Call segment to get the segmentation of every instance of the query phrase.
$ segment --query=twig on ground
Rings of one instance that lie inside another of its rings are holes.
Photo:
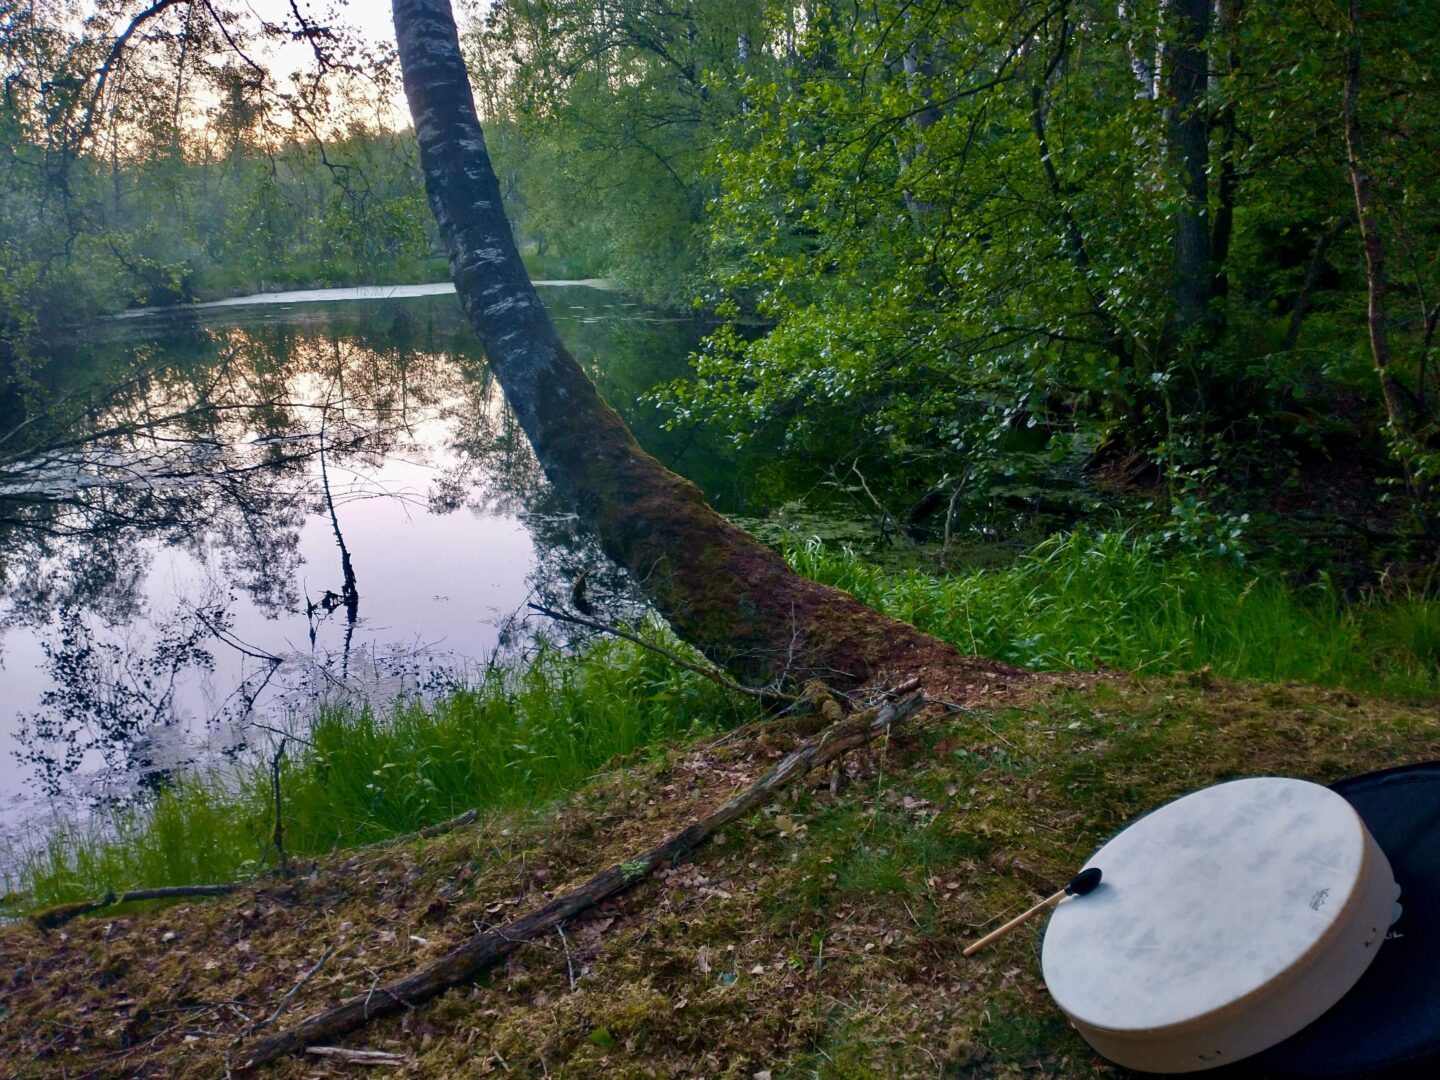
[[[399,1054],[372,1050],[355,1050],[330,1046],[314,1046],[306,1048],[306,1052],[312,1055],[351,1064],[368,1065],[402,1065],[409,1064],[411,1059]]]
[[[711,741],[702,745],[701,749],[707,751],[720,747],[749,734],[755,730],[773,722],[778,717],[763,717],[749,722],[732,729]]]
[[[702,745],[701,749],[708,751],[728,744],[774,722],[780,717],[789,714],[787,710],[776,716],[767,716],[750,721],[735,728]],[[895,687],[881,691],[879,700],[892,701],[914,692],[920,687],[920,678],[912,677]],[[862,708],[863,704],[850,695],[839,693],[824,687],[821,696],[843,699],[850,708]],[[816,685],[808,683],[803,693],[795,699],[796,704],[805,703],[814,706],[818,704],[813,693]],[[932,698],[928,703],[935,703]]]
[[[948,712],[967,715],[976,720],[995,738],[1017,752],[1027,757],[1034,758],[1032,754],[1018,746],[987,722],[979,719],[979,713],[975,709],[952,702],[932,698],[931,703],[944,709]]]
[[[235,882],[219,884],[171,886],[132,890],[117,895],[113,891],[98,900],[59,905],[33,914],[29,917],[42,931],[59,927],[82,915],[104,908],[120,904],[149,900],[220,896],[235,892],[247,883]]]
[[[416,830],[356,846],[350,851],[359,851],[396,845],[419,839],[429,839],[444,835],[475,822],[479,816],[479,810],[473,808],[447,820]]]
[[[252,1026],[246,1033],[249,1034],[275,1023],[289,1005],[291,1001],[295,996],[317,973],[335,951],[335,946],[331,945],[326,949],[318,960],[284,996],[279,1003],[273,1013],[263,1020]]]
[[[562,942],[566,962],[569,985],[572,992],[576,989],[576,978],[574,965],[568,941],[564,931],[563,922],[556,925],[557,932]]]

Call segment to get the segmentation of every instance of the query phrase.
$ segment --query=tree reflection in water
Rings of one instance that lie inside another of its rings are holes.
[[[528,593],[555,602],[583,572],[590,601],[613,615],[636,614],[635,595],[549,488],[450,298],[226,313],[224,322],[118,323],[69,350],[26,386],[25,412],[0,438],[0,641],[6,702],[20,709],[18,762],[46,793],[103,798],[161,783],[176,767],[245,745],[258,718],[267,727],[292,723],[322,697],[438,690],[494,651],[524,648],[533,632],[515,617]],[[585,339],[601,352],[630,341],[613,370],[646,387],[672,373],[637,374],[634,326],[596,338],[597,324],[584,324]],[[404,574],[421,568],[464,587],[461,611],[444,612],[445,595],[405,595]],[[672,363],[685,356],[693,328],[669,324],[648,344]],[[509,601],[495,611],[482,607],[481,579]],[[35,676],[10,663],[18,653],[36,657]],[[437,643],[428,627],[444,622],[449,640]],[[514,521],[523,522],[529,542],[516,543]]]

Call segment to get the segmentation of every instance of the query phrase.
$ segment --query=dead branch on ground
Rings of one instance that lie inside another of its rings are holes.
[[[337,946],[331,945],[325,950],[317,961],[285,995],[272,1013],[266,1018],[251,1026],[248,1033],[253,1033],[276,1022],[286,1009],[294,997],[320,970],[334,952]]]
[[[307,1049],[307,1053],[324,1058],[359,1065],[388,1065],[397,1066],[409,1064],[411,1060],[401,1055],[377,1050],[352,1050],[338,1047],[322,1046],[314,1046]]]
[[[317,1043],[358,1030],[368,1022],[417,1005],[453,987],[470,982],[527,943],[599,903],[632,888],[659,869],[679,862],[721,830],[812,771],[871,741],[918,712],[928,702],[918,693],[841,720],[791,753],[760,780],[704,818],[637,856],[604,870],[577,889],[504,926],[482,932],[439,959],[394,982],[317,1013],[293,1027],[268,1036],[253,1045],[237,1071],[249,1072],[282,1056],[297,1053]]]
[[[117,895],[113,890],[98,900],[78,902],[54,906],[32,914],[30,918],[42,931],[59,927],[82,915],[108,907],[126,903],[151,900],[222,896],[230,894],[244,887],[246,883],[230,883],[171,886],[132,890]]]

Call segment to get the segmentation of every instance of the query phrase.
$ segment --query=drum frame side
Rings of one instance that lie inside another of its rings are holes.
[[[1163,1028],[1119,1030],[1090,1025],[1067,1013],[1073,1025],[1098,1052],[1121,1065],[1144,1071],[1174,1073],[1198,1071],[1229,1064],[1274,1046],[1316,1020],[1351,989],[1374,959],[1388,929],[1397,891],[1388,859],[1361,821],[1365,840],[1357,884],[1335,921],[1301,958],[1265,985],[1206,1014]]]

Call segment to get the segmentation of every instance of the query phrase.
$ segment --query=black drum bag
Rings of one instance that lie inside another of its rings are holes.
[[[1402,913],[1370,967],[1347,995],[1314,1023],[1262,1055],[1259,1064],[1279,1072],[1315,1076],[1335,1076],[1386,1070],[1434,1059],[1440,1062],[1440,762],[1399,767],[1349,778],[1331,786],[1354,806],[1391,864],[1401,892]]]

